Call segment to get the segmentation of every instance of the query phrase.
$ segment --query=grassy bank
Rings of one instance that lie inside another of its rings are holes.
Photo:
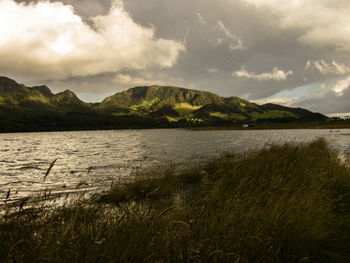
[[[0,262],[7,262],[348,262],[350,255],[350,184],[349,169],[338,160],[337,154],[331,151],[324,140],[318,140],[308,145],[300,146],[290,145],[276,146],[239,156],[227,155],[208,163],[204,166],[180,172],[172,171],[156,171],[133,183],[114,186],[110,191],[87,202],[80,202],[53,210],[40,209],[24,210],[0,218]]]

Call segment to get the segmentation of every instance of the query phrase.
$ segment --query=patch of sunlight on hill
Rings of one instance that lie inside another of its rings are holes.
[[[209,115],[213,117],[224,118],[228,118],[228,114],[224,114],[219,112],[211,112]]]
[[[193,110],[197,110],[201,108],[202,106],[203,105],[197,106],[195,106],[188,103],[177,103],[179,104],[175,104],[174,109],[176,108],[180,108],[189,109],[193,111]]]
[[[152,107],[152,106],[160,101],[160,99],[158,98],[156,98],[152,100],[144,100],[141,104],[133,105],[129,108],[136,111],[141,108],[148,108]]]
[[[166,117],[169,122],[177,122],[179,119],[173,117],[167,116]]]
[[[44,98],[46,97],[41,96],[29,95],[27,98],[27,100],[34,101],[39,101],[43,103],[48,103],[48,99]]]
[[[192,112],[195,110],[197,110],[204,106],[203,105],[199,106],[194,106],[188,103],[178,103],[172,108],[176,111],[181,115],[184,116],[192,117]]]

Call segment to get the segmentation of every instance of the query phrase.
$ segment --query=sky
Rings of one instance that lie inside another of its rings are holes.
[[[85,101],[97,102],[108,96],[131,87],[145,85],[168,85],[213,92],[224,97],[237,96],[260,104],[271,102],[294,107],[302,107],[325,114],[350,112],[350,0],[191,0],[98,0],[64,0],[56,1],[0,0],[0,73],[28,86],[45,84],[57,93],[69,88]]]

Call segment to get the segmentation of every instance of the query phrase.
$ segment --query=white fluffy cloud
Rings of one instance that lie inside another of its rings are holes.
[[[315,69],[319,71],[321,73],[325,75],[325,74],[329,74],[342,75],[349,73],[350,73],[350,68],[341,63],[337,63],[337,62],[333,60],[331,63],[328,63],[323,60],[321,60],[309,61],[311,60],[307,61],[305,68],[306,70],[310,69],[311,70]]]
[[[259,8],[269,8],[277,18],[276,25],[277,25],[283,28],[298,28],[303,29],[304,33],[300,36],[299,41],[305,44],[317,47],[331,47],[337,50],[350,51],[350,15],[350,2],[347,0],[291,0],[279,1],[281,0],[240,0],[243,2],[254,5]]]
[[[0,0],[0,71],[7,74],[26,74],[45,79],[62,79],[73,76],[87,76],[110,72],[117,72],[124,69],[142,69],[154,67],[168,68],[175,64],[181,51],[185,50],[184,44],[175,41],[155,38],[154,28],[150,27],[146,28],[134,22],[130,15],[125,11],[121,0],[114,0],[110,10],[108,14],[91,18],[92,27],[88,25],[75,12],[72,6],[57,2],[42,2],[26,4],[20,4],[12,0]]]
[[[348,89],[350,86],[350,77],[348,77],[348,78],[340,80],[336,83],[332,89],[332,91],[336,93],[337,96],[342,96],[344,91]]]
[[[258,74],[257,74],[253,72],[249,72],[244,68],[246,67],[242,67],[241,70],[235,71],[233,74],[233,76],[240,77],[242,77],[250,79],[255,79],[261,81],[268,80],[272,80],[281,81],[286,80],[288,76],[293,74],[293,71],[289,70],[291,71],[286,72],[277,68],[278,67],[274,67],[272,72],[271,73],[269,72]]]

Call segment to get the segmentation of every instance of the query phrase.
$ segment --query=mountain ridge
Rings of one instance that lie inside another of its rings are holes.
[[[123,128],[179,127],[196,126],[200,125],[204,126],[235,125],[246,123],[256,124],[268,122],[292,122],[315,121],[324,121],[328,118],[320,113],[316,113],[300,108],[292,108],[275,104],[269,104],[259,105],[237,97],[223,97],[211,92],[172,86],[139,86],[116,93],[106,98],[99,103],[88,103],[80,100],[74,92],[67,90],[55,94],[45,85],[40,86],[28,87],[9,78],[0,76],[0,131],[76,129]]]

